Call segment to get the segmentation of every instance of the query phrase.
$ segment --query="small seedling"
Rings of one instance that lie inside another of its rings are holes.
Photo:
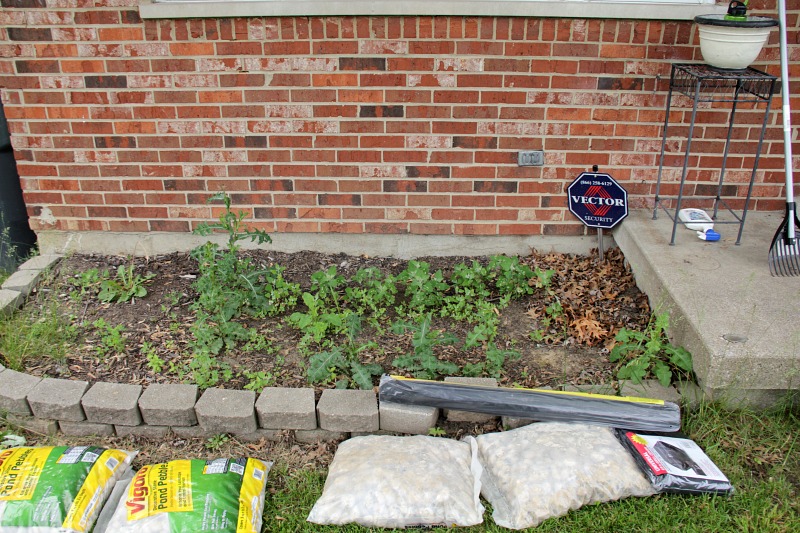
[[[217,434],[207,439],[205,446],[207,450],[214,451],[218,451],[226,444],[230,441],[229,435],[225,434]]]
[[[147,290],[144,286],[144,284],[154,278],[156,274],[148,273],[144,276],[134,273],[134,265],[130,263],[129,267],[119,266],[115,277],[109,277],[105,271],[103,279],[100,283],[100,291],[97,296],[99,300],[106,303],[113,302],[126,302],[136,298],[142,298],[147,295]]]

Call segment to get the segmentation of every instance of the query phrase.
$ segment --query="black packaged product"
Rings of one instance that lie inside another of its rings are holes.
[[[690,439],[683,437],[637,433],[628,430],[616,429],[617,437],[633,456],[636,462],[658,492],[700,494],[698,493],[732,494],[734,490],[729,480],[697,444]]]

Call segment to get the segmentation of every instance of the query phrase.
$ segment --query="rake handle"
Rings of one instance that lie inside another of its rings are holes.
[[[795,213],[792,166],[793,162],[791,142],[791,112],[789,90],[788,55],[788,50],[786,24],[786,0],[779,0],[779,22],[781,69],[782,106],[785,160],[786,198],[787,206],[787,216],[790,222],[787,226],[786,238],[791,241],[795,239],[795,229],[794,225]]]

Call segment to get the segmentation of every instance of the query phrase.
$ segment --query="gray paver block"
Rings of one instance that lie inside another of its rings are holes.
[[[86,419],[81,403],[81,399],[89,386],[89,382],[50,378],[44,378],[26,397],[34,415],[39,418],[72,421],[82,421]]]
[[[199,425],[215,434],[220,433],[230,433],[235,435],[253,433],[258,428],[256,419],[254,403],[256,395],[254,391],[211,388],[205,391],[195,405],[195,409]]]
[[[139,426],[143,421],[137,404],[143,388],[139,385],[99,382],[93,385],[85,394],[81,402],[88,421],[98,423],[132,426]]]
[[[681,397],[679,392],[672,386],[666,387],[660,384],[659,380],[644,380],[640,383],[635,383],[629,380],[620,381],[620,394],[623,396],[658,399],[675,403],[680,404]]]
[[[310,388],[285,388],[269,387],[262,391],[255,405],[260,427],[267,429],[289,429],[312,430],[317,428],[317,420],[314,391]]]
[[[506,416],[502,416],[502,427],[508,430],[516,429],[536,422],[535,420],[527,418],[521,418]]]
[[[144,422],[149,425],[162,426],[191,426],[197,424],[196,414],[194,409],[198,396],[198,389],[197,385],[181,384],[154,384],[148,386],[139,398],[138,403]]]
[[[371,390],[347,390],[325,389],[317,405],[317,409],[320,428],[325,430],[337,432],[371,432],[379,430],[379,413],[376,394]]]
[[[706,399],[705,393],[697,384],[690,382],[680,382],[677,387],[681,397],[682,405],[689,410],[697,409]]]
[[[16,311],[22,304],[24,300],[24,296],[20,292],[4,289],[0,289],[0,315],[9,315]]]
[[[58,432],[58,422],[54,420],[44,419],[18,415],[8,414],[5,419],[10,425],[19,427],[39,434],[52,436]]]
[[[82,421],[84,422],[59,421],[59,428],[64,435],[71,436],[109,436],[114,435],[114,426],[109,424],[90,422]]]
[[[254,432],[247,434],[240,434],[235,436],[236,439],[243,442],[260,442],[262,439],[275,442],[282,440],[284,432],[280,430],[272,429],[259,429]]]
[[[35,256],[22,263],[18,268],[18,270],[46,270],[52,267],[60,261],[65,256],[58,254],[44,254]]]
[[[31,415],[33,414],[26,399],[27,395],[38,385],[42,378],[19,372],[9,369],[7,369],[0,373],[0,410],[15,414],[24,415]]]
[[[24,296],[28,296],[36,285],[43,272],[39,270],[16,270],[2,285],[2,289],[20,292]]]
[[[604,384],[589,384],[575,385],[569,384],[564,386],[564,391],[569,392],[579,392],[584,393],[617,396],[617,392],[612,383],[608,383]]]
[[[215,435],[215,432],[205,429],[198,425],[192,426],[173,426],[169,429],[177,436],[183,438],[209,438]]]
[[[412,434],[427,435],[430,428],[436,426],[440,411],[438,408],[426,406],[410,405],[384,401],[380,403],[380,429],[383,431]]]
[[[488,422],[496,418],[496,415],[457,410],[445,409],[444,414],[448,421],[455,422],[483,423]],[[447,383],[452,383],[468,385],[475,385],[485,387],[497,387],[497,381],[493,378],[454,377],[447,377],[443,380]]]
[[[349,434],[345,432],[328,431],[326,430],[319,429],[315,430],[299,430],[295,431],[295,441],[302,443],[311,444],[321,442],[331,442],[344,440],[348,438]]]
[[[121,437],[130,436],[136,436],[151,439],[163,439],[169,432],[170,428],[167,426],[143,425],[137,426],[131,426],[115,425],[114,428],[117,435]]]

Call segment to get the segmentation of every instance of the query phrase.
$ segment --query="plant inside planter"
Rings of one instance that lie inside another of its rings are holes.
[[[745,69],[757,58],[768,38],[770,31],[778,25],[778,21],[769,17],[753,16],[747,16],[747,9],[748,1],[734,0],[730,2],[727,14],[723,15],[718,14],[698,15],[694,20],[698,25],[701,53],[705,62],[710,65],[717,68],[735,70]]]

